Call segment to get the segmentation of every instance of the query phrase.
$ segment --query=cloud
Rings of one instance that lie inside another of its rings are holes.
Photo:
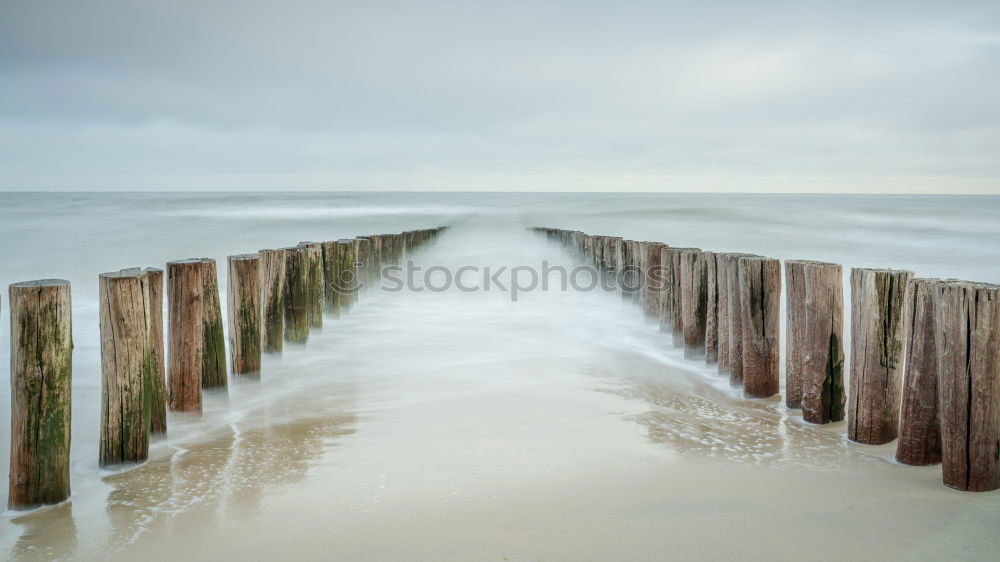
[[[225,176],[260,186],[405,189],[420,185],[475,189],[478,183],[509,189],[575,184],[591,189],[678,187],[670,178],[702,178],[687,185],[712,191],[712,179],[747,178],[746,185],[767,186],[766,178],[799,178],[802,190],[824,190],[856,181],[870,191],[900,189],[899,178],[913,178],[914,190],[968,186],[1000,193],[1000,9],[995,2],[824,3],[670,2],[303,2],[14,2],[0,6],[0,189],[52,188],[127,189],[140,176],[164,189],[205,188]]]

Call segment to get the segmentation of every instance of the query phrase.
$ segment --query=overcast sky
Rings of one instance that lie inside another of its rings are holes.
[[[531,1],[197,1],[3,0],[0,4],[0,190],[65,189],[419,189],[946,192],[1000,193],[1000,1],[901,2]]]

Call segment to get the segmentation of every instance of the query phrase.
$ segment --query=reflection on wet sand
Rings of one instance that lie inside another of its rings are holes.
[[[77,531],[73,516],[71,503],[66,503],[23,516],[15,518],[11,521],[23,530],[12,550],[12,558],[25,561],[66,559],[72,557],[77,544]]]
[[[204,532],[206,526],[220,525],[229,516],[249,516],[258,511],[261,498],[271,492],[303,480],[311,464],[336,443],[336,438],[353,433],[357,419],[353,414],[328,418],[316,418],[269,426],[242,429],[235,424],[225,435],[185,450],[178,450],[168,459],[148,464],[129,472],[105,478],[105,482],[114,487],[107,500],[107,511],[111,527],[108,549],[111,553],[120,552],[123,547],[142,544],[147,541],[170,543],[196,532]]]
[[[128,557],[127,549],[148,543],[161,543],[164,548],[194,532],[204,533],[207,527],[222,525],[227,518],[251,516],[258,511],[263,497],[304,479],[311,465],[338,444],[338,438],[354,433],[357,417],[353,414],[340,414],[271,425],[243,427],[237,423],[219,431],[219,435],[185,449],[178,448],[131,470],[103,477],[102,481],[111,487],[106,500],[106,538],[78,546],[73,504],[69,503],[37,511],[11,520],[23,529],[10,554],[16,560],[48,560],[82,558]]]
[[[662,364],[640,358],[621,357],[617,359],[626,365],[629,376],[622,378],[607,391],[631,400],[641,401],[648,405],[648,410],[630,418],[645,427],[651,442],[667,446],[677,453],[707,459],[771,467],[800,467],[827,471],[857,469],[857,463],[884,462],[883,448],[854,446],[845,440],[843,422],[818,426],[802,421],[797,411],[790,411],[781,404],[780,397],[762,400],[744,399],[739,390],[730,388],[723,377],[715,378],[712,374],[692,372],[683,377],[664,377]],[[595,373],[611,381],[613,372]]]

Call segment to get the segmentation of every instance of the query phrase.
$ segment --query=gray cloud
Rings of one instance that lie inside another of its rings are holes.
[[[1000,191],[1000,5],[995,2],[699,2],[302,2],[32,2],[13,0],[0,6],[0,189],[55,188],[418,188],[695,189],[890,190]]]

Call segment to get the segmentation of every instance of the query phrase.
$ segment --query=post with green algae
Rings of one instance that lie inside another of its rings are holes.
[[[230,352],[230,368],[235,376],[259,376],[261,360],[260,259],[258,254],[242,254],[228,257],[228,280],[227,303]]]
[[[151,320],[152,305],[147,272],[136,268],[99,275],[99,288],[102,392],[99,455],[99,465],[104,466],[144,461],[148,457],[153,396],[154,360]]]
[[[345,303],[342,301],[342,297],[338,289],[339,270],[338,266],[340,251],[340,246],[338,241],[326,241],[321,243],[322,258],[324,303],[324,312],[334,318],[339,317],[341,310]]]
[[[11,439],[8,508],[18,510],[64,501],[70,495],[70,472],[69,467],[72,363],[71,290],[69,281],[48,279],[16,283],[9,286],[11,352],[10,373],[11,395]]]
[[[372,246],[371,241],[365,238],[354,238],[355,252],[355,258],[354,267],[355,271],[354,278],[357,283],[357,290],[354,295],[356,301],[362,289],[367,289],[370,285],[372,268],[371,264]],[[417,243],[415,240],[415,247]]]
[[[263,249],[258,252],[260,260],[260,279],[261,351],[269,353],[278,353],[282,351],[284,338],[285,296],[285,249]]]
[[[704,251],[692,249],[680,251],[679,256],[680,289],[682,302],[681,307],[681,314],[684,354],[685,358],[704,358],[706,353],[706,340],[708,293],[708,270]]]
[[[354,239],[342,239],[338,241],[340,247],[337,262],[337,289],[340,293],[343,306],[341,311],[348,311],[358,299],[358,280],[357,251],[358,245]]]
[[[204,294],[203,321],[203,363],[201,383],[203,389],[225,390],[227,386],[227,369],[225,351],[225,343],[219,290],[217,276],[216,263],[214,259],[200,258],[203,270]]]
[[[150,432],[153,437],[165,434],[167,430],[167,403],[165,366],[163,319],[163,270],[156,268],[146,268],[150,307],[150,334],[153,363],[151,383],[150,426]]]
[[[309,294],[307,250],[304,246],[285,248],[284,275],[285,279],[284,310],[284,339],[289,342],[303,344],[307,342],[309,334]]]
[[[325,293],[324,289],[325,281],[323,262],[323,250],[321,244],[316,242],[300,242],[299,247],[305,248],[308,302],[308,320],[310,329],[323,327],[323,317]]]

